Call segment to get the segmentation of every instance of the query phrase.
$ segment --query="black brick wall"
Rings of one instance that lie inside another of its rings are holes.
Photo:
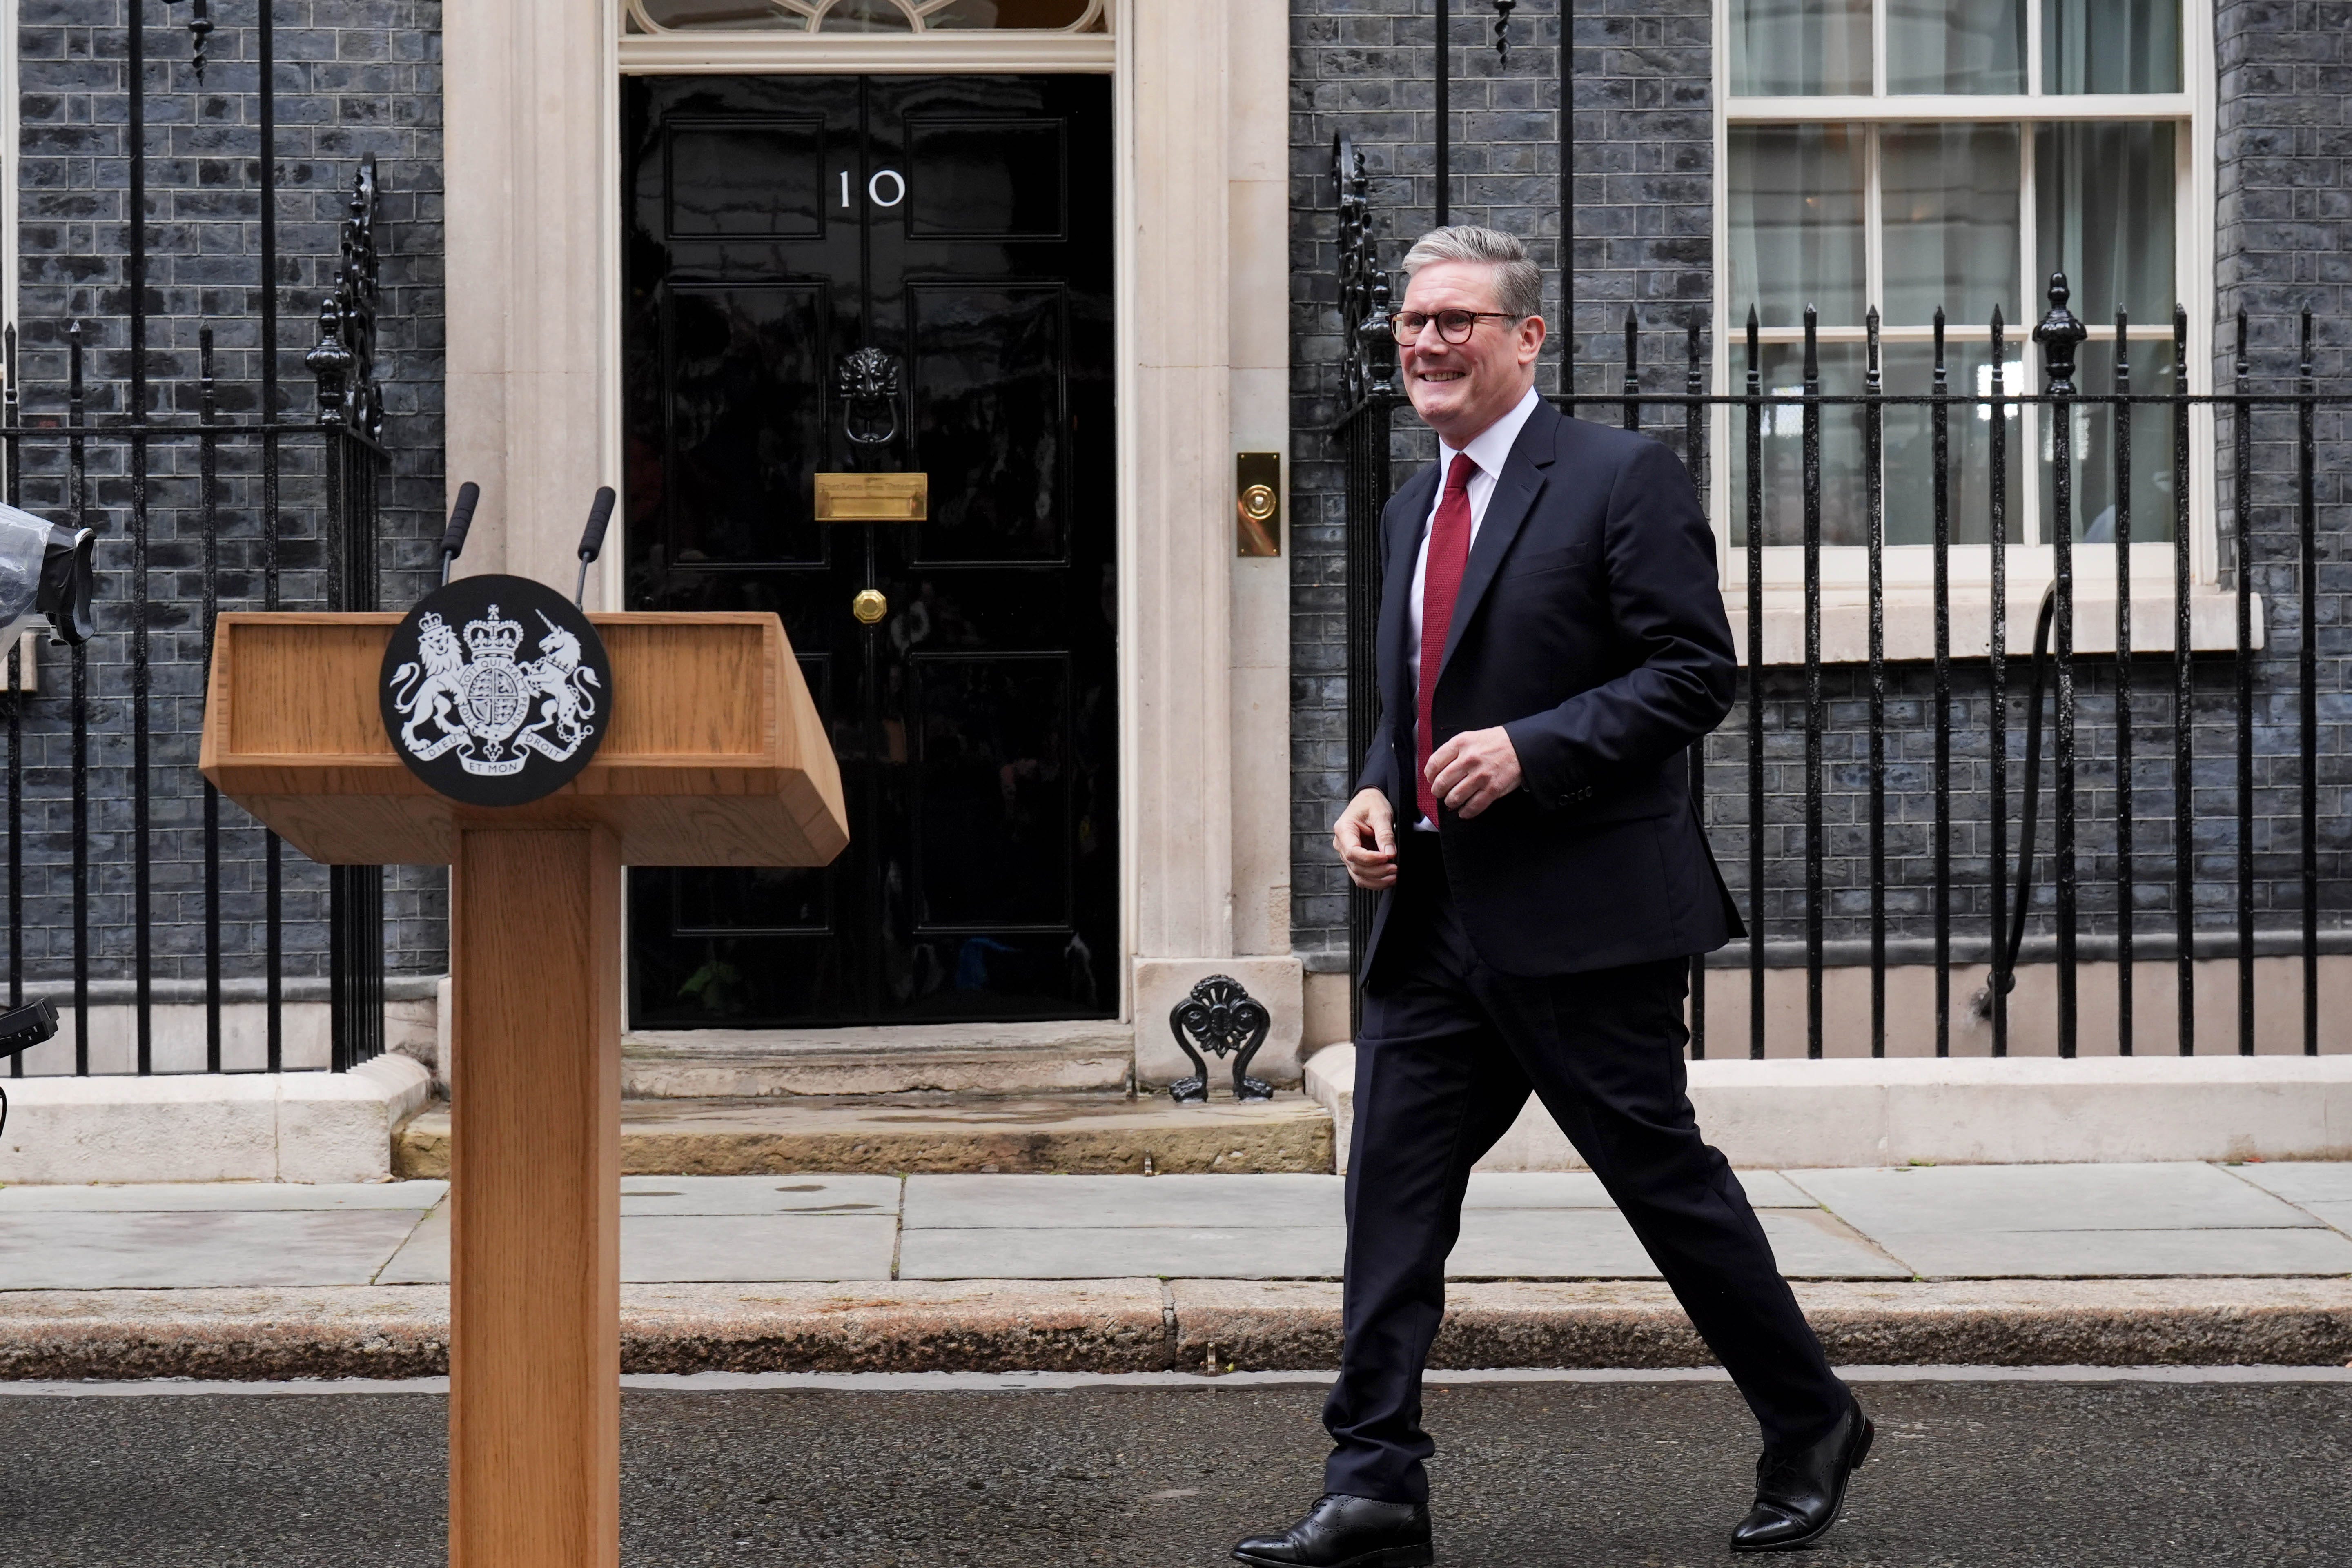
[[[1344,128],[1370,156],[1390,264],[1431,216],[1430,5],[1401,0],[1297,0],[1294,5],[1295,617],[1294,915],[1296,945],[1315,968],[1333,968],[1345,942],[1344,885],[1328,848],[1328,824],[1346,791],[1341,472],[1323,429],[1338,413],[1329,138]],[[1684,329],[1711,303],[1711,139],[1707,7],[1581,5],[1575,24],[1577,392],[1596,398],[1621,386],[1624,310],[1640,312],[1645,388],[1681,391]],[[2218,321],[2248,309],[2256,392],[2289,389],[2297,310],[2317,310],[2320,391],[2351,392],[2344,354],[2352,330],[2351,24],[2343,8],[2303,0],[2244,1],[2221,7]],[[2254,658],[2256,910],[2263,931],[2293,930],[2301,916],[2296,686],[2305,611],[2296,552],[2292,415],[2257,415],[2251,509],[2252,582],[2267,605],[2268,647]],[[1556,174],[1534,184],[1515,162],[1528,143],[1556,171],[1557,7],[1533,8],[1533,43],[1498,82],[1479,16],[1457,21],[1454,215],[1536,237],[1538,259],[1557,266]],[[1719,858],[1743,907],[1761,910],[1777,963],[1801,950],[1805,919],[1802,670],[1781,668],[1763,673],[1766,871],[1761,889],[1748,888],[1748,711],[1743,704],[1707,743],[1707,817]],[[2316,419],[2321,565],[2313,616],[2319,627],[2321,926],[2338,934],[2352,906],[2343,805],[2352,773],[2344,627],[2345,420],[2332,409]],[[1925,666],[1896,666],[1888,677],[1889,905],[1896,955],[1916,960],[1932,924],[1933,696]],[[1825,671],[1824,868],[1832,961],[1853,962],[1868,931],[1867,677],[1860,668]],[[2235,929],[2235,671],[2228,656],[2199,658],[2189,729],[2195,757],[2197,926],[2216,934]],[[1990,709],[1982,661],[1957,668],[1953,775],[1956,947],[1980,954],[1990,928]],[[2160,657],[2136,673],[2134,801],[2138,816],[2134,900],[2142,932],[2172,929],[2171,660]],[[2110,661],[2084,660],[2079,673],[2082,910],[2095,952],[2117,922],[2114,676]],[[2007,714],[2012,857],[2021,813],[2028,670],[2015,660]],[[1538,79],[1497,149],[1478,148],[1484,105],[1524,72]],[[2051,805],[2045,760],[2033,934],[2048,933]],[[2221,496],[2226,587],[2234,582],[2236,501],[2225,471]],[[1401,413],[1397,477],[1428,452]],[[1651,408],[1646,425],[1679,424],[1679,411]],[[2223,417],[2219,449],[2226,470],[2231,430]],[[1614,400],[1583,409],[1614,422]]]
[[[379,159],[383,294],[379,351],[394,465],[382,488],[382,602],[402,605],[422,589],[443,495],[439,5],[434,0],[275,0],[279,248],[278,416],[297,426],[315,416],[315,388],[300,355],[318,340],[317,310],[333,269],[348,186],[364,153]],[[29,422],[63,421],[68,321],[83,323],[92,421],[118,421],[130,411],[127,8],[118,0],[23,0],[20,15],[21,185],[13,237],[18,271],[21,392]],[[215,331],[221,414],[248,419],[259,411],[258,74],[250,9],[215,8],[203,80],[192,69],[185,8],[147,5],[145,13],[149,412],[169,421],[195,414],[198,331]],[[164,981],[202,975],[202,784],[193,768],[202,714],[201,531],[194,442],[152,443],[149,583],[155,973]],[[100,634],[89,653],[95,968],[100,978],[128,977],[131,954],[131,486],[127,442],[112,436],[90,443],[92,524],[100,530]],[[55,977],[71,963],[68,667],[62,654],[43,650],[40,695],[23,703],[27,977]],[[260,605],[260,482],[249,442],[221,451],[221,605]],[[318,437],[285,437],[283,596],[288,606],[322,603]],[[438,868],[396,868],[388,876],[387,947],[394,970],[433,973],[446,968],[446,899]],[[225,806],[224,921],[232,976],[261,972],[259,835]],[[324,876],[289,851],[289,968],[324,973]],[[32,439],[24,455],[26,504],[61,516],[66,502],[62,443]]]

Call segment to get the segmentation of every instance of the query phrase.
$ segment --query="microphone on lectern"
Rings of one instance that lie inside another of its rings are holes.
[[[575,607],[584,608],[584,588],[589,565],[597,558],[616,501],[615,491],[610,487],[600,487],[595,492],[577,554],[581,564],[575,594]]]
[[[445,585],[448,583],[456,561],[462,552],[480,493],[478,485],[469,481],[461,485],[449,521],[440,542],[441,581]]]

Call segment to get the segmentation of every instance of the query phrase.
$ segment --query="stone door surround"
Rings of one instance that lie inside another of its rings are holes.
[[[1276,1013],[1276,1029],[1262,1060],[1275,1073],[1294,1055],[1302,998],[1300,966],[1288,952],[1288,562],[1235,557],[1232,454],[1287,447],[1287,16],[1258,0],[1179,5],[1118,0],[1115,37],[1119,450],[1123,926],[1129,1017],[1158,1019],[1202,977],[1233,972]],[[619,482],[618,19],[614,0],[469,0],[445,18],[449,330],[448,475],[482,485],[483,504],[464,565],[569,585],[581,515],[595,484]],[[1180,1077],[1182,1058],[1150,1027],[1138,1030],[1145,1079]],[[591,595],[612,603],[617,584],[608,577]],[[666,58],[659,69],[697,69],[692,59]]]

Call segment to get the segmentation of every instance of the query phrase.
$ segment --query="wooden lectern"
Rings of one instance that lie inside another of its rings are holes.
[[[217,621],[200,770],[219,790],[315,861],[336,864],[450,864],[454,1019],[450,1562],[461,1568],[614,1568],[618,1560],[620,1045],[623,865],[819,866],[848,841],[837,763],[777,618],[764,614],[614,614],[591,616],[610,652],[614,680],[607,731],[586,770],[553,794],[526,806],[470,808],[433,792],[396,757],[379,712],[382,660],[399,614],[222,613]]]

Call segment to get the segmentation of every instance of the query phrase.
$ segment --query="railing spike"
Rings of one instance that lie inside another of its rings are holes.
[[[2053,272],[2048,288],[2049,311],[2032,331],[2032,340],[2042,346],[2045,375],[2050,392],[2057,395],[2072,395],[2076,391],[2074,381],[2078,346],[2088,337],[2088,328],[2067,309],[2071,293],[2063,272]]]

